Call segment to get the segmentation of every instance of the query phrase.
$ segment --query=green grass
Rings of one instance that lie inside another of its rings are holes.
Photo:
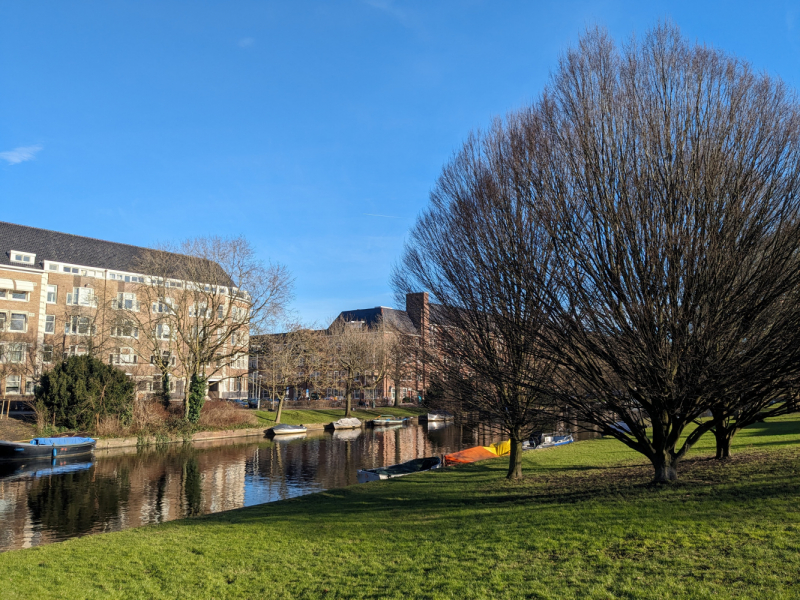
[[[344,409],[325,409],[317,410],[283,410],[281,419],[281,423],[293,425],[321,423],[326,424],[343,418],[345,413]],[[383,407],[369,410],[353,410],[353,416],[363,420],[370,420],[382,414],[389,414],[400,417],[412,417],[427,413],[427,409],[395,407]],[[261,425],[270,426],[275,423],[277,412],[255,411]]]
[[[601,439],[525,454],[526,479],[507,483],[503,459],[342,489],[245,509],[0,554],[0,594],[4,598],[509,598],[652,599],[675,598],[799,598],[800,590],[800,416],[792,416],[750,428],[735,438],[734,457],[724,465],[709,459],[714,440],[706,438],[681,465],[681,482],[666,486],[650,486],[651,468],[615,440]]]

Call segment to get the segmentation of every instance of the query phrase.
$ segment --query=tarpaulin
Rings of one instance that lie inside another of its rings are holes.
[[[485,448],[498,456],[505,456],[510,454],[510,439],[505,441],[499,442],[491,445]]]
[[[470,463],[491,458],[496,458],[497,454],[490,450],[482,446],[478,446],[450,454],[445,455],[445,465],[461,464]]]

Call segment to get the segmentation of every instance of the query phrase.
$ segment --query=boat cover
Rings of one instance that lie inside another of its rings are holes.
[[[369,470],[377,474],[384,474],[393,477],[399,476],[432,469],[438,466],[441,462],[439,457],[425,457],[386,467],[381,467]]]
[[[450,454],[445,455],[445,465],[460,464],[470,463],[491,458],[497,458],[497,454],[482,446],[478,446]]]
[[[63,437],[59,438],[35,438],[30,440],[30,445],[47,446],[55,446],[72,445],[88,443],[93,443],[96,441],[92,438],[80,437]]]
[[[334,428],[350,428],[361,427],[362,423],[358,418],[343,418],[333,422]]]
[[[505,456],[510,454],[510,440],[506,440],[491,445],[485,448],[497,456]]]

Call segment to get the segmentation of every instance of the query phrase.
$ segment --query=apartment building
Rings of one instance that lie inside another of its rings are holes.
[[[8,223],[0,222],[0,394],[10,398],[31,396],[38,377],[64,356],[90,354],[123,370],[136,381],[140,396],[161,392],[162,375],[158,365],[167,366],[170,376],[173,399],[182,399],[186,383],[180,359],[183,344],[170,320],[182,295],[191,290],[210,290],[207,283],[157,279],[136,270],[143,265],[143,256],[153,251],[144,248]],[[244,322],[241,331],[230,336],[229,344],[241,346],[240,351],[223,352],[225,358],[209,369],[209,396],[225,398],[247,397],[247,334]],[[195,332],[201,324],[219,327],[225,319],[235,318],[247,309],[239,307],[241,295],[232,293],[232,288],[218,286],[207,292],[215,299],[213,315],[209,303],[189,307],[189,314],[198,324],[190,326]],[[189,258],[179,255],[167,255],[176,264]],[[156,288],[169,290],[155,297],[151,291]]]

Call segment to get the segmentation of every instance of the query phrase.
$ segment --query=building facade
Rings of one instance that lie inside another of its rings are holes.
[[[160,392],[163,379],[158,363],[169,365],[172,398],[182,400],[186,384],[176,349],[176,332],[163,325],[145,331],[146,323],[157,323],[155,316],[167,310],[173,301],[166,296],[152,302],[152,294],[143,294],[144,286],[156,285],[147,275],[136,271],[148,249],[134,246],[8,223],[0,222],[0,394],[9,399],[23,400],[30,398],[40,375],[65,356],[90,354],[125,371],[136,383],[140,397]],[[214,373],[209,379],[209,396],[226,397],[247,397],[247,331],[230,341],[241,346],[241,355],[213,368]],[[172,281],[177,293],[198,285]],[[231,311],[220,311],[207,318],[230,318]],[[175,262],[187,258],[175,254]],[[235,355],[225,351],[226,357]]]

